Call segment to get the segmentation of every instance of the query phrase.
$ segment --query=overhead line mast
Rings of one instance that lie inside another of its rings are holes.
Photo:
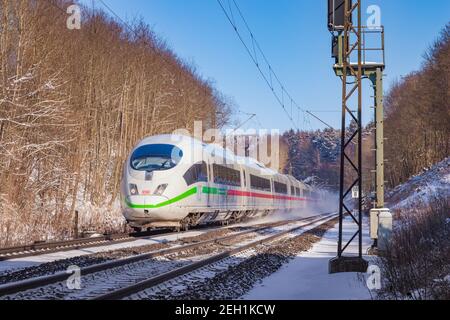
[[[382,238],[385,245],[388,240],[390,227],[392,230],[392,217],[390,223],[384,208],[384,187],[383,122],[383,101],[382,82],[385,65],[384,42],[384,27],[368,27],[362,25],[362,17],[361,0],[328,0],[328,28],[333,34],[333,56],[336,61],[333,68],[336,74],[342,81],[342,120],[341,143],[340,185],[339,198],[339,232],[337,257],[331,260],[329,266],[330,273],[347,272],[365,272],[369,265],[363,258],[362,242],[363,244],[363,213],[362,203],[363,197],[362,180],[363,176],[362,153],[363,128],[362,123],[362,79],[367,78],[371,80],[375,89],[376,131],[376,163],[377,185],[375,209],[371,211],[371,232],[372,238]],[[351,217],[351,221],[357,225],[357,231],[348,239],[344,239],[344,219],[347,215]],[[366,48],[366,34],[379,34],[381,39],[381,48]],[[381,52],[382,62],[366,62],[366,54],[368,52]],[[356,256],[348,252],[349,247],[357,239],[358,252]],[[356,205],[354,211],[350,210],[349,195],[356,199]],[[352,144],[357,146],[356,160],[351,159],[351,153]],[[347,127],[348,117],[356,124],[356,130]],[[357,111],[352,110],[349,106],[357,101]],[[357,62],[352,62],[356,52]],[[353,18],[356,14],[357,19],[356,25]]]
[[[362,55],[361,0],[356,0],[354,5],[351,0],[328,0],[329,30],[339,34],[333,37],[333,45],[336,45],[337,51],[332,50],[336,59],[335,70],[337,75],[342,79],[342,112],[340,173],[339,208],[339,229],[337,257],[331,260],[329,266],[330,273],[345,272],[365,272],[369,264],[363,259],[362,248],[362,172],[362,72],[363,66]],[[357,227],[350,239],[343,239],[344,219],[348,214]],[[344,254],[357,237],[358,243],[358,249],[357,256]],[[353,212],[350,208],[347,197],[353,193],[356,187],[358,191],[352,198],[357,198],[357,203]],[[356,130],[350,131],[347,135],[347,117],[353,120],[356,125]],[[357,151],[356,160],[352,160],[350,152],[352,147],[352,143],[357,145]],[[356,97],[357,103],[357,111],[350,108],[351,99],[353,104]],[[352,54],[357,51],[357,63],[352,63]],[[353,18],[355,11],[357,16],[356,29],[353,22]],[[351,179],[351,184],[347,183],[346,178]],[[351,164],[348,170],[346,163]],[[349,82],[350,76],[354,80]],[[355,42],[350,44],[351,39]]]

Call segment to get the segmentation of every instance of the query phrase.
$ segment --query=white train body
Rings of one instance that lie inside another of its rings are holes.
[[[300,217],[309,215],[308,205],[318,201],[320,193],[290,176],[282,175],[265,167],[256,161],[246,158],[238,158],[223,148],[213,145],[208,145],[190,137],[173,135],[160,135],[144,139],[134,148],[124,167],[121,189],[121,198],[123,213],[130,226],[140,229],[169,227],[180,228],[216,222],[228,222],[247,217],[254,217],[268,214],[278,211],[296,211]]]

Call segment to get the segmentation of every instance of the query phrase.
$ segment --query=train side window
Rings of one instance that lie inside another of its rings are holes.
[[[241,186],[241,175],[240,171],[227,167],[214,164],[213,166],[214,176],[214,183],[219,184],[231,186]]]
[[[291,195],[295,195],[296,194],[295,191],[295,187],[293,186],[291,186]]]
[[[208,180],[207,166],[205,162],[201,162],[194,165],[184,174],[184,178],[188,186],[200,182],[207,182]]]
[[[271,184],[270,180],[258,176],[252,175],[250,175],[250,181],[252,190],[253,189],[260,190],[268,192],[271,192]]]
[[[283,194],[287,194],[288,192],[288,190],[287,185],[279,182],[274,182],[275,191],[276,193]]]

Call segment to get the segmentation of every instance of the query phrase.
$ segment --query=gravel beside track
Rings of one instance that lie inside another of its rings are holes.
[[[255,228],[235,229],[232,228],[227,231],[219,230],[200,235],[197,239],[192,238],[188,240],[189,249],[182,249],[178,252],[130,263],[116,267],[110,268],[82,276],[82,288],[78,290],[69,289],[65,281],[57,282],[33,289],[23,291],[2,297],[2,299],[39,300],[53,300],[57,299],[74,300],[90,299],[117,289],[178,268],[193,262],[206,259],[220,252],[226,251],[231,246],[238,246],[246,242],[250,242],[256,238],[260,238],[268,234],[287,228],[290,224],[296,222],[285,222],[283,225],[261,230],[262,227]],[[123,250],[112,253],[116,256],[123,254]],[[192,244],[198,242],[200,246],[192,248]],[[203,243],[211,239],[213,242],[205,244]],[[237,231],[239,232],[235,237],[232,233]],[[130,253],[128,249],[124,252]],[[243,231],[248,231],[242,235]],[[222,238],[217,236],[222,234]],[[174,245],[174,250],[178,247]],[[145,251],[150,248],[144,248]],[[217,239],[221,241],[213,241]],[[133,248],[134,252],[137,248]],[[99,259],[102,257],[95,257]]]
[[[210,231],[197,236],[179,239],[177,241],[153,244],[144,246],[125,248],[98,253],[50,262],[35,266],[30,267],[16,271],[6,272],[0,275],[0,285],[4,284],[28,279],[48,275],[67,270],[71,266],[77,266],[81,268],[93,265],[137,255],[157,251],[168,248],[172,246],[192,243],[196,243],[226,236],[235,233],[250,229],[250,227],[245,228],[237,227]]]
[[[151,300],[231,300],[240,298],[252,289],[257,282],[269,276],[278,270],[301,252],[311,249],[313,245],[321,239],[326,232],[334,227],[338,221],[336,218],[297,236],[283,239],[269,246],[260,246],[224,260],[217,264],[206,267],[198,271],[131,296],[129,299],[138,300],[144,299]]]

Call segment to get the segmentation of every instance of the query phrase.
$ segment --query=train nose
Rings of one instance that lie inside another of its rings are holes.
[[[125,197],[123,205],[123,215],[128,221],[132,221],[139,224],[140,221],[145,222],[155,221],[163,219],[164,215],[164,207],[168,200],[165,197],[153,195],[144,196],[142,195],[137,195],[133,196],[129,195],[130,196]]]
[[[131,195],[126,197],[126,203],[129,208],[134,209],[148,210],[155,209],[159,208],[164,202],[168,200],[166,197],[155,195]]]

